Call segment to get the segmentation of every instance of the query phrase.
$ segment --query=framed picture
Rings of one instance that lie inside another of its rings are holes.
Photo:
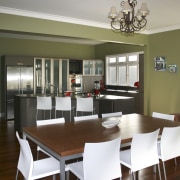
[[[166,61],[165,57],[159,56],[161,57],[155,57],[154,60],[154,65],[155,71],[166,71]]]
[[[170,65],[168,66],[169,72],[174,73],[178,72],[177,71],[177,66],[175,65]]]

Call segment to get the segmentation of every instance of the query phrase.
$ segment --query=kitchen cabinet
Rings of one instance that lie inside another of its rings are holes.
[[[69,60],[65,59],[43,58],[34,58],[34,75],[35,79],[34,84],[34,93],[36,94],[55,93],[60,92],[68,90],[67,89],[68,84]]]
[[[99,75],[103,75],[104,73],[104,64],[103,60],[83,60],[83,75],[93,75],[91,76],[97,75],[97,76]]]

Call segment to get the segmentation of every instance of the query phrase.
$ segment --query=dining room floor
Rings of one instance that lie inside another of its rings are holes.
[[[15,179],[17,163],[18,162],[19,150],[19,145],[16,138],[15,134],[14,125],[14,121],[6,121],[2,119],[0,121],[0,179],[5,180],[13,180]],[[167,178],[169,180],[180,180],[180,158],[177,158],[178,165],[176,167],[173,160],[166,162]],[[153,168],[151,167],[144,170],[139,171],[138,175],[138,179],[141,180],[159,180],[158,173],[153,173]],[[128,169],[122,166],[122,180],[129,180],[130,178]],[[34,159],[36,156],[36,145],[31,142],[30,143]],[[76,177],[72,174],[70,172],[70,180],[76,180]],[[162,163],[160,163],[162,176],[163,180],[163,174]],[[23,180],[22,174],[21,176],[20,174],[18,180]],[[53,177],[50,177],[46,178],[42,178],[45,180],[53,179],[51,178]],[[45,155],[41,154],[41,158]],[[58,175],[56,179],[59,179]]]

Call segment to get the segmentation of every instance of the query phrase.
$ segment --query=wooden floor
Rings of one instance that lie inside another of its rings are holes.
[[[7,122],[4,120],[0,120],[0,179],[3,180],[14,180],[15,178],[17,162],[18,162],[19,150],[19,145],[17,141],[15,136],[14,125],[13,121],[9,121]],[[177,159],[178,164],[176,167],[174,164],[174,160],[171,160],[166,163],[167,174],[168,180],[180,180],[180,159]],[[143,180],[158,180],[158,173],[156,174],[153,173],[153,168],[148,168],[144,170],[141,170],[138,174],[138,179]],[[128,168],[122,167],[123,180],[127,180],[130,179],[128,172]],[[35,157],[36,154],[35,149],[36,149],[34,144],[30,143],[34,157]],[[71,173],[70,176],[70,180],[74,180],[76,179]],[[20,175],[18,179],[21,180],[23,179],[22,175]],[[44,178],[46,180],[51,179],[53,178]],[[161,173],[163,172],[162,169],[162,163],[161,166]],[[58,178],[56,179],[59,179],[59,175]]]

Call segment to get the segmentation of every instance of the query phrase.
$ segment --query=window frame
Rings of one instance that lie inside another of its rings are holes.
[[[134,85],[130,84],[129,77],[129,67],[132,66],[137,65],[137,81],[139,81],[139,56],[140,54],[144,54],[144,52],[131,52],[133,53],[128,53],[112,55],[107,55],[105,60],[106,76],[106,85],[124,86],[132,86]],[[126,81],[125,84],[120,84],[119,73],[119,67],[121,67],[124,66],[126,67],[126,75],[125,73],[126,79],[125,77]],[[110,83],[110,67],[116,67],[116,83]],[[135,55],[137,56],[137,61],[129,61],[129,57]],[[121,57],[125,57],[127,59],[123,62],[119,62],[119,58]],[[115,58],[117,60],[113,63],[111,63],[109,62],[111,58]]]

